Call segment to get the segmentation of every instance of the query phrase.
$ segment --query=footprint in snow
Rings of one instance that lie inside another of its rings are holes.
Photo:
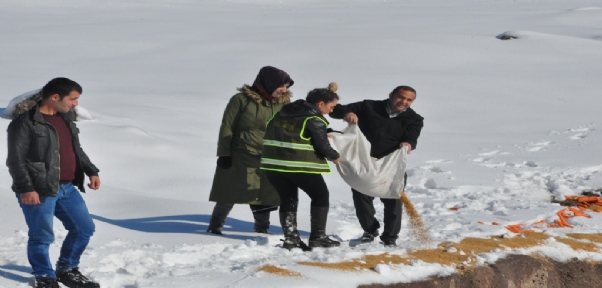
[[[566,133],[571,133],[578,132],[569,137],[570,140],[580,140],[586,138],[588,135],[596,129],[590,128],[579,128],[577,129],[568,129],[570,130]]]
[[[546,148],[555,143],[551,141],[541,141],[539,142],[534,142],[528,143],[528,145],[526,149],[529,152],[545,151]]]

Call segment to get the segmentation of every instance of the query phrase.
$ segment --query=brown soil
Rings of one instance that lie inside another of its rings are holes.
[[[525,255],[511,255],[491,265],[480,266],[468,273],[433,278],[428,280],[409,283],[381,284],[371,284],[358,286],[364,288],[447,288],[549,288],[602,287],[602,263],[598,263],[576,260],[565,262],[558,262],[542,257],[533,257]]]

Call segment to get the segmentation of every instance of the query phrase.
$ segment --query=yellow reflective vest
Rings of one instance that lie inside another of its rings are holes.
[[[263,142],[263,149],[260,169],[282,172],[296,173],[327,174],[331,172],[330,166],[324,157],[317,154],[311,142],[311,138],[304,137],[306,122],[313,118],[316,118],[328,125],[328,121],[323,117],[314,115],[310,116],[286,117],[280,116],[280,113],[276,113],[268,122],[265,136]]]

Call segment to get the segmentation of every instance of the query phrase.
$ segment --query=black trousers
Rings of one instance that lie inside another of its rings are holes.
[[[353,199],[357,217],[363,230],[367,232],[373,233],[381,227],[378,221],[375,217],[375,209],[373,203],[374,197],[368,196],[361,193],[354,189],[350,189],[352,190]],[[384,230],[381,236],[381,240],[396,240],[401,229],[402,209],[402,205],[400,199],[387,199],[379,198],[384,205]]]
[[[299,188],[305,192],[310,198],[312,207],[329,207],[329,192],[326,184],[321,174],[293,173],[270,171],[266,171],[267,178],[277,191],[280,197],[281,203],[280,208],[280,212],[296,212],[298,205],[298,190]]]
[[[235,204],[231,203],[216,202],[213,210],[208,229],[213,230],[222,230],[228,216]],[[275,206],[257,205],[251,204],[250,207],[253,213],[254,221],[254,229],[257,230],[269,229],[270,221],[270,211],[274,211],[279,208]]]

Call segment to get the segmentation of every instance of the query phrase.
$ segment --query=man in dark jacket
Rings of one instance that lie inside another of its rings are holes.
[[[389,95],[389,99],[380,101],[366,100],[346,105],[337,105],[333,112],[329,114],[332,118],[343,119],[351,124],[357,123],[362,132],[371,144],[371,157],[381,158],[402,147],[407,147],[408,154],[415,148],[423,125],[423,118],[410,107],[416,97],[416,91],[408,86],[398,86]],[[381,224],[374,218],[375,210],[373,204],[374,197],[367,196],[352,188],[354,204],[358,219],[364,231],[361,239],[362,243],[372,242],[377,235]],[[381,199],[384,205],[384,230],[380,238],[385,246],[395,246],[401,227],[401,221],[402,207],[399,199]]]
[[[77,104],[83,88],[77,83],[67,78],[55,78],[46,84],[39,94],[25,101],[34,105],[29,109],[22,109],[23,114],[17,115],[8,126],[8,150],[7,165],[13,180],[12,190],[15,192],[29,229],[28,236],[27,255],[36,280],[36,287],[59,287],[58,281],[67,287],[99,287],[99,284],[88,279],[79,272],[79,260],[95,230],[95,226],[84,201],[78,190],[84,192],[84,173],[89,176],[90,183],[88,187],[96,191],[100,186],[99,172],[81,148],[78,136],[79,131],[74,122],[75,114],[73,109]],[[54,241],[53,220],[54,215],[60,220],[68,232],[61,249],[55,272],[49,258],[49,245]]]
[[[321,88],[310,91],[306,100],[298,100],[285,106],[268,122],[263,143],[263,150],[260,169],[266,170],[266,176],[280,196],[281,204],[279,213],[281,226],[285,237],[283,248],[287,249],[300,248],[305,251],[309,251],[313,247],[335,247],[340,246],[340,242],[330,239],[325,233],[329,203],[329,191],[321,174],[330,173],[330,167],[326,160],[338,163],[339,153],[330,146],[327,134],[328,121],[322,116],[332,111],[340,97],[335,93],[337,84],[331,83],[328,89]],[[309,248],[301,240],[297,228],[298,188],[306,192],[311,199],[311,233],[309,239]]]

